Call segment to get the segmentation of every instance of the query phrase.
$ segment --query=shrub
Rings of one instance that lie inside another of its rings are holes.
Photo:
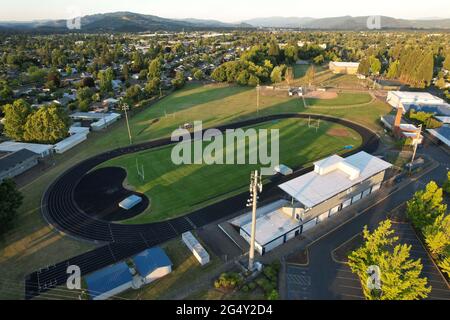
[[[267,296],[267,300],[272,300],[270,301],[279,300],[279,295],[278,291],[274,289],[274,290],[271,291]]]
[[[224,273],[215,281],[214,286],[217,289],[221,288],[228,289],[233,289],[240,285],[242,282],[242,278],[240,274],[236,273]]]

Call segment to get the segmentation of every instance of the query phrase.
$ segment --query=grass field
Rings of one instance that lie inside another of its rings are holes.
[[[0,281],[0,298],[23,298],[23,278],[26,274],[44,266],[55,263],[93,248],[93,245],[77,241],[54,232],[43,219],[40,213],[40,203],[43,192],[61,173],[82,160],[108,150],[128,145],[126,123],[122,120],[104,132],[91,133],[87,141],[64,154],[55,157],[55,165],[44,173],[36,180],[20,189],[25,199],[18,213],[18,224],[8,232],[0,243],[0,267],[4,274],[4,282]],[[345,108],[315,108],[305,109],[300,100],[296,99],[275,97],[263,97],[258,113],[256,109],[256,90],[247,88],[223,85],[189,85],[182,90],[178,91],[154,105],[146,109],[130,119],[134,142],[142,142],[168,135],[182,123],[195,120],[203,120],[206,127],[266,115],[282,113],[299,113],[306,112],[330,115],[355,121],[375,130],[381,130],[377,122],[380,116],[389,112],[391,108],[384,102],[373,102],[363,107]],[[334,99],[335,105],[339,105],[339,99]]]
[[[109,166],[124,167],[128,173],[127,183],[132,185],[139,192],[146,194],[151,200],[151,208],[136,218],[132,219],[129,223],[144,223],[176,217],[246,190],[251,170],[258,169],[261,165],[187,165],[176,166],[171,160],[172,147],[166,147],[156,150],[143,152],[137,155],[129,155],[112,160],[103,164],[102,167]],[[253,128],[258,129],[278,129],[280,133],[280,162],[294,168],[307,164],[331,154],[344,152],[344,146],[351,145],[357,147],[362,143],[361,137],[354,131],[337,124],[321,121],[319,130],[308,127],[308,121],[303,119],[287,119],[281,121],[269,122]],[[145,169],[145,182],[138,176],[136,167],[136,158]],[[332,133],[337,131],[345,132],[342,136],[337,136]],[[248,159],[248,146],[246,154]],[[229,148],[234,146],[230,143]],[[225,149],[220,152],[225,153]]]

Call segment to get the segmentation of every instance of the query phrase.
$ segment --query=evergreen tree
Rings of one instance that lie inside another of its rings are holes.
[[[155,78],[159,78],[161,77],[162,67],[161,62],[159,58],[155,58],[157,59],[152,60],[149,67],[148,78],[151,79]]]

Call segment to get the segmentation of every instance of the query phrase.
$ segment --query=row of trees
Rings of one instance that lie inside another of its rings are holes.
[[[448,194],[450,191],[450,172],[442,189],[434,182],[430,182],[424,190],[417,192],[411,200],[407,204],[407,213],[414,226],[423,234],[426,243],[430,251],[433,255],[441,269],[450,277],[450,217],[447,213],[447,205],[443,203],[443,197],[444,189]]]
[[[70,122],[66,111],[61,107],[54,104],[34,110],[30,106],[26,101],[20,99],[11,104],[7,104],[4,108],[5,117],[4,132],[8,137],[16,141],[44,143],[48,143],[52,144],[67,137]]]

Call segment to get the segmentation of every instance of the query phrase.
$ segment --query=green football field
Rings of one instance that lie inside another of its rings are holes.
[[[101,167],[110,166],[124,167],[128,173],[127,183],[137,191],[145,194],[151,201],[150,207],[141,215],[126,223],[146,223],[176,217],[246,190],[249,180],[249,175],[252,169],[258,169],[260,165],[175,165],[171,160],[173,145],[155,150],[129,155],[103,163]],[[342,153],[345,146],[351,145],[357,148],[361,143],[361,137],[354,131],[337,124],[321,121],[319,129],[309,128],[307,119],[287,119],[278,121],[269,122],[259,125],[254,129],[279,129],[280,137],[280,162],[294,168],[307,164],[334,153]],[[137,173],[136,159],[140,166],[144,166],[145,177],[144,181]]]

